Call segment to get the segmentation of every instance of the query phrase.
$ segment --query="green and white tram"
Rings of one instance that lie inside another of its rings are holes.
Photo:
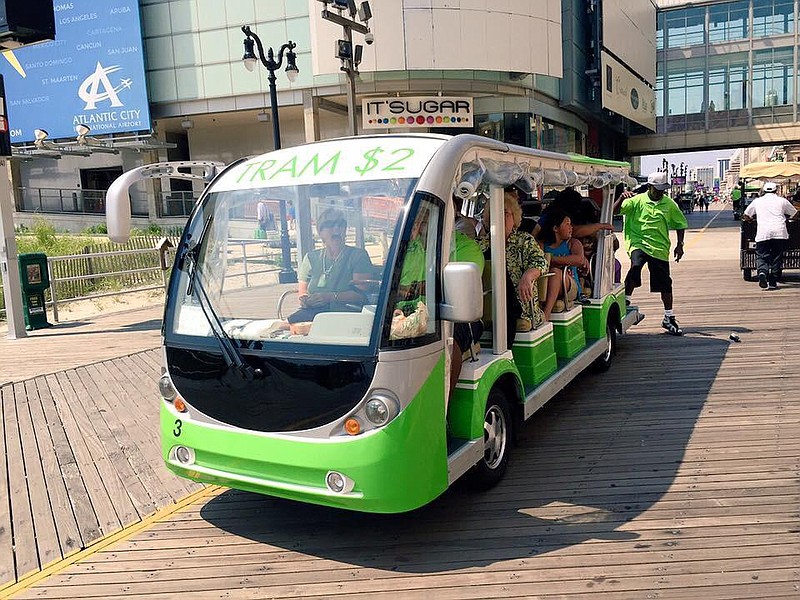
[[[471,135],[408,135],[350,137],[283,149],[235,162],[216,173],[212,163],[166,163],[127,171],[109,190],[107,201],[109,235],[118,242],[127,238],[130,221],[129,186],[142,179],[160,177],[205,177],[210,181],[192,212],[176,254],[162,326],[165,370],[160,382],[162,451],[168,469],[189,479],[302,501],[362,511],[390,513],[412,510],[432,501],[463,475],[486,487],[501,478],[509,458],[513,431],[588,366],[609,367],[618,335],[642,318],[635,307],[625,307],[623,286],[614,283],[614,253],[609,232],[599,232],[591,298],[507,343],[503,188],[515,183],[529,188],[586,185],[604,191],[600,221],[611,223],[613,186],[628,179],[628,164],[534,150]],[[485,196],[489,201],[491,277],[484,286],[475,264],[450,261],[455,219],[454,194],[466,199],[466,207]],[[448,391],[453,326],[482,318],[488,324],[478,353],[464,361],[453,396]],[[401,312],[404,265],[413,261],[423,266],[423,289],[410,311]],[[278,231],[255,231],[264,209],[276,211]],[[291,283],[294,270],[299,270],[301,284]],[[203,167],[204,175],[188,173],[194,167]]]

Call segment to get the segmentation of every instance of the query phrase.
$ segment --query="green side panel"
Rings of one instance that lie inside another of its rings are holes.
[[[479,380],[476,390],[456,388],[450,401],[448,411],[448,429],[452,437],[470,440],[484,436],[484,416],[488,395],[497,380],[507,373],[511,373],[516,381],[518,391],[522,397],[520,375],[513,361],[506,359],[500,359],[490,365]],[[461,380],[462,383],[471,383]]]
[[[556,321],[553,321],[554,337],[554,344],[557,357],[563,359],[570,359],[574,357],[583,349],[586,344],[586,335],[584,332],[583,320],[581,316],[568,325],[563,325]]]
[[[519,371],[525,389],[539,385],[557,370],[557,359],[553,335],[548,335],[535,346],[515,344],[512,349],[515,363]]]
[[[619,302],[618,297],[610,294],[605,297],[602,305],[587,305],[583,306],[583,318],[585,335],[587,339],[598,339],[606,337],[606,324],[609,311],[612,305]],[[624,293],[621,300],[624,306]]]
[[[408,511],[426,504],[441,494],[448,486],[444,386],[444,356],[442,356],[417,395],[397,418],[383,428],[358,436],[315,439],[290,436],[278,437],[255,434],[182,420],[179,437],[175,437],[177,415],[168,403],[162,402],[161,416],[162,458],[167,461],[172,446],[182,445],[195,449],[196,465],[222,472],[213,475],[167,463],[168,468],[179,475],[190,479],[299,501],[368,512],[391,513]],[[339,471],[356,483],[351,496],[335,494],[326,489],[325,478],[329,470]]]

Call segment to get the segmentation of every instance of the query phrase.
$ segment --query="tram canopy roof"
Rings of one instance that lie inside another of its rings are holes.
[[[757,162],[748,164],[742,167],[739,174],[741,178],[772,179],[800,179],[800,162]]]

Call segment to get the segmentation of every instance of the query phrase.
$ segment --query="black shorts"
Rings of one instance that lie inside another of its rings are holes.
[[[650,292],[672,293],[672,280],[670,274],[670,269],[669,262],[655,258],[638,249],[634,249],[631,255],[631,266],[625,280],[626,285],[630,283],[633,288],[640,287],[642,284],[641,275],[643,267],[647,264],[650,274]]]
[[[453,327],[453,339],[460,349],[463,352],[470,348],[472,343],[478,343],[483,333],[483,323],[479,321],[468,323],[455,323]]]

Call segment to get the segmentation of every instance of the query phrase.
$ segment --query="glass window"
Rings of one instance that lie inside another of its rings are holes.
[[[574,128],[542,118],[541,123],[541,131],[540,144],[539,148],[550,151],[566,153],[571,152],[582,153],[582,134]]]
[[[503,113],[491,113],[493,114],[476,115],[477,131],[478,135],[487,137],[501,141],[503,141],[505,133],[504,130],[504,117]]]
[[[705,8],[689,8],[671,11],[667,12],[666,20],[667,36],[667,46],[670,48],[678,48],[704,44],[705,40]]]
[[[397,267],[393,278],[395,282],[389,305],[391,310],[388,343],[388,347],[403,347],[430,343],[439,337],[436,312],[438,299],[437,286],[441,244],[439,233],[441,225],[442,203],[432,196],[421,196],[416,206],[416,210],[398,251]]]
[[[768,107],[793,103],[793,48],[788,48],[757,50],[753,54],[753,107]]]
[[[747,104],[747,80],[748,62],[747,53],[732,53],[724,55],[709,56],[708,61],[709,77],[709,102],[714,101],[715,109],[734,110],[746,108]]]
[[[734,2],[709,6],[709,25],[708,38],[710,43],[717,43],[745,39],[748,35],[749,2],[745,0]]]
[[[703,100],[703,90],[704,84],[702,59],[691,59],[670,61],[667,66],[668,70],[668,102],[667,109],[670,115],[675,115],[704,112]]]
[[[179,335],[211,338],[215,320],[238,347],[256,343],[273,352],[291,345],[291,352],[319,352],[319,345],[365,347],[370,344],[374,331],[381,329],[375,318],[376,308],[387,295],[394,233],[415,183],[416,179],[384,179],[369,181],[352,181],[230,190],[209,193],[193,222],[189,239],[202,237],[199,248],[193,254],[194,268],[186,257],[174,296],[177,300],[170,330]],[[297,271],[298,284],[283,283],[284,255],[289,257],[291,267]]]
[[[534,74],[534,89],[557,99],[559,98],[560,90],[560,78],[538,74]]]
[[[753,9],[753,37],[761,37],[791,33],[794,31],[794,13],[793,0],[754,0]]]

